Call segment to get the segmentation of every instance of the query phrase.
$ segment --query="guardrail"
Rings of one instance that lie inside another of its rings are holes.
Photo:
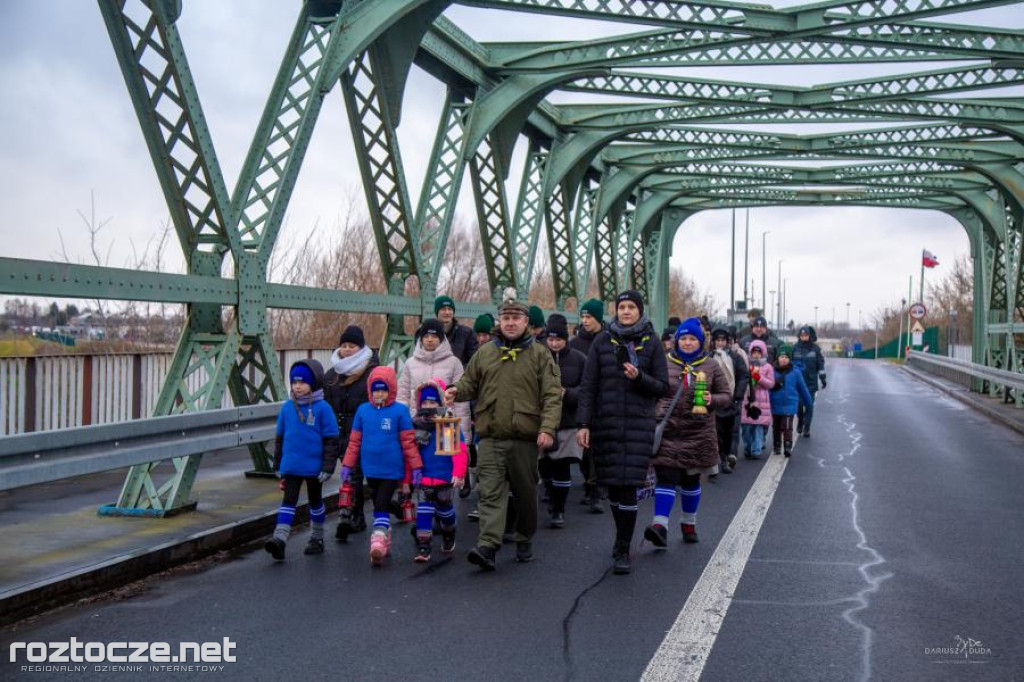
[[[136,420],[113,424],[74,428],[45,433],[21,434],[0,439],[0,491],[106,471],[188,455],[216,452],[244,445],[273,440],[280,403],[265,403],[252,406],[221,409]]]
[[[1017,373],[961,360],[911,350],[906,361],[911,366],[947,379],[976,392],[994,394],[1002,393],[1005,402],[1013,402],[1018,407],[1024,408],[1024,374]]]

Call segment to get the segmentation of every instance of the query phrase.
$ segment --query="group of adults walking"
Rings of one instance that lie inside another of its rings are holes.
[[[500,304],[497,317],[480,315],[471,327],[458,323],[453,299],[442,295],[434,303],[436,318],[424,320],[416,333],[416,347],[398,376],[398,398],[415,416],[417,388],[438,379],[447,387],[442,398],[460,420],[475,472],[480,531],[467,559],[484,571],[493,571],[504,540],[515,543],[515,561],[533,560],[533,538],[538,526],[539,463],[551,528],[563,528],[573,462],[579,463],[585,482],[585,502],[589,510],[603,513],[602,496],[606,495],[614,523],[613,572],[631,573],[631,554],[638,513],[638,491],[654,487],[654,515],[643,536],[658,550],[668,547],[668,521],[677,498],[681,501],[680,532],[686,542],[698,542],[696,519],[702,477],[731,471],[736,462],[733,446],[737,418],[749,419],[744,401],[752,384],[749,348],[757,345],[769,363],[780,348],[761,317],[754,320],[748,338],[736,339],[736,332],[695,317],[679,322],[663,347],[638,292],[628,289],[616,297],[613,317],[605,324],[605,304],[595,299],[581,305],[580,324],[572,336],[564,315],[531,319],[531,306],[511,295]],[[342,452],[346,447],[354,411],[368,399],[367,378],[379,361],[358,327],[345,328],[324,380],[324,397],[337,414]],[[354,503],[342,512],[335,537],[341,540],[364,529],[362,472],[352,471]],[[805,374],[824,381],[824,362],[809,328],[791,356]],[[813,412],[813,398],[803,409],[798,430],[808,436]],[[511,512],[515,523],[505,524]]]

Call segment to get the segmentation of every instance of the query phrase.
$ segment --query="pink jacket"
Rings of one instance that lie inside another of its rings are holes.
[[[774,371],[771,365],[766,360],[762,365],[750,365],[751,382],[754,387],[754,403],[761,411],[759,418],[755,420],[748,416],[746,408],[748,401],[744,400],[741,409],[741,425],[755,424],[767,426],[772,425],[772,417],[769,390],[774,387]],[[760,347],[763,359],[767,357],[767,349],[763,341],[756,340],[751,342],[750,350]],[[760,377],[755,382],[755,375]]]

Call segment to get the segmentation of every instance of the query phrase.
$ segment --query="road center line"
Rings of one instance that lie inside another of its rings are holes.
[[[789,459],[765,453],[768,459],[733,519],[676,620],[652,658],[641,678],[641,682],[698,682],[732,600],[737,586]]]

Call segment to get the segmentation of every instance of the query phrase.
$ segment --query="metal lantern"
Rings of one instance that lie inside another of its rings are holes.
[[[450,409],[445,414],[435,418],[436,438],[436,445],[435,454],[445,456],[453,456],[459,453],[460,449],[460,425],[461,419],[453,414]]]
[[[696,382],[695,387],[693,414],[707,414],[708,412],[704,394],[707,390],[706,374],[702,371],[698,371],[695,375]]]

